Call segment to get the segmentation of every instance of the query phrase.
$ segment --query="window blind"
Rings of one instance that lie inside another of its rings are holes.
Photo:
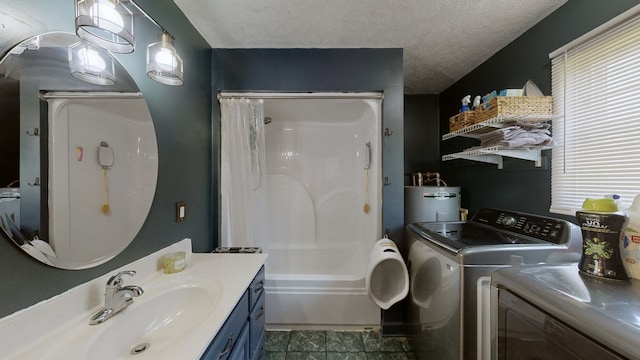
[[[552,150],[552,200],[550,212],[569,215],[573,215],[587,197],[600,198],[608,194],[617,194],[621,196],[621,206],[626,208],[640,191],[640,17],[635,9],[635,16],[596,34],[590,33],[588,40],[573,46],[568,46],[551,54],[552,59],[553,135],[559,146]]]

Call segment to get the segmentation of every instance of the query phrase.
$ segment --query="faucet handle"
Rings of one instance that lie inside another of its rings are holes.
[[[107,286],[120,286],[122,283],[122,276],[125,275],[134,276],[137,272],[132,270],[128,270],[126,271],[122,271],[110,277],[108,281],[107,282]]]

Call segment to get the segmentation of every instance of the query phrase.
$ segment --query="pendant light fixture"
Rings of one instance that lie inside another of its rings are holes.
[[[115,68],[113,58],[103,50],[85,41],[81,41],[68,47],[68,56],[71,73],[76,78],[93,84],[102,85],[111,85],[115,84]]]
[[[148,19],[161,30],[159,41],[147,46],[147,74],[151,79],[167,85],[183,85],[183,62],[173,45],[174,37],[132,0],[74,0],[76,17],[75,22],[77,35],[94,46],[116,53],[132,53],[135,49],[134,24],[134,16],[141,15]],[[70,64],[72,60],[70,50],[69,54]],[[76,70],[81,65],[76,65]]]
[[[159,36],[160,40],[147,46],[147,75],[154,80],[167,85],[183,85],[183,62],[173,45],[174,38],[168,32],[164,31]]]
[[[125,6],[123,2],[119,0],[75,0],[76,20],[76,34],[81,38],[100,47],[116,53],[128,53],[133,52],[135,47],[134,42],[133,14],[131,10]]]

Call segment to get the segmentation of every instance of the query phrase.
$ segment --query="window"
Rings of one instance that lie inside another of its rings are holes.
[[[629,206],[634,197],[640,193],[640,6],[637,6],[622,15],[551,54],[552,63],[553,131],[558,146],[552,150],[552,201],[550,212],[571,215],[579,208],[586,197],[600,198],[607,194],[619,194],[623,208]]]

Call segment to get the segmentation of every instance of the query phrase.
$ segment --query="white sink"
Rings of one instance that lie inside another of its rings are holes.
[[[135,299],[134,303],[103,323],[96,325],[88,325],[88,319],[83,319],[82,323],[70,327],[68,333],[60,338],[43,354],[45,359],[66,359],[73,358],[99,360],[158,358],[169,349],[173,348],[192,334],[216,307],[222,294],[222,289],[216,281],[208,278],[181,278],[169,280],[165,278],[161,281],[153,281],[146,285],[141,285],[145,293]]]

